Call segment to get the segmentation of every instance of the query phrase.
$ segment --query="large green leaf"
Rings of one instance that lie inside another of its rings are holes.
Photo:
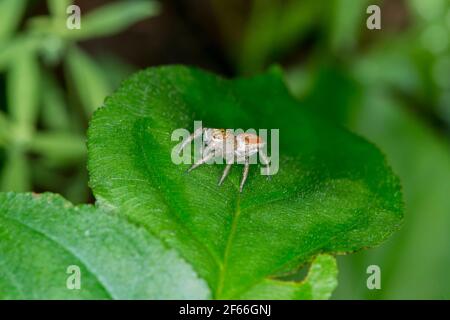
[[[135,75],[125,82],[118,91],[106,100],[105,106],[96,112],[90,125],[88,140],[90,183],[99,203],[124,214],[132,221],[143,226],[178,250],[182,255],[208,283],[215,298],[235,298],[243,296],[277,276],[292,272],[319,253],[344,253],[378,245],[401,225],[403,207],[399,183],[378,149],[366,141],[314,115],[305,105],[290,96],[278,71],[247,79],[228,80],[194,69],[174,66],[149,69]],[[176,165],[171,162],[171,150],[178,143],[171,141],[171,132],[177,128],[193,129],[193,120],[203,120],[203,126],[221,128],[280,128],[280,170],[269,182],[253,164],[244,192],[239,194],[238,187],[242,167],[236,165],[229,178],[222,187],[217,187],[217,181],[223,169],[223,165],[206,165],[189,174],[184,173],[188,165]],[[279,298],[278,290],[272,290],[271,298]]]
[[[208,298],[210,292],[203,280],[199,279],[190,266],[174,251],[166,248],[161,242],[144,230],[133,225],[122,218],[109,214],[102,209],[87,205],[74,206],[59,196],[51,194],[28,194],[0,193],[0,299],[100,299],[109,298],[132,299],[201,299]],[[67,274],[69,266],[78,266],[81,272],[81,289],[68,289],[67,281],[71,273]]]

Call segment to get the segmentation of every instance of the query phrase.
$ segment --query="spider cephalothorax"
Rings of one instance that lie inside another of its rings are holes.
[[[266,145],[262,138],[255,134],[249,133],[243,133],[235,135],[231,129],[199,128],[182,142],[179,148],[179,153],[193,140],[203,135],[205,147],[202,153],[202,157],[192,165],[188,171],[189,172],[208,161],[214,157],[222,157],[227,164],[221,177],[218,184],[221,185],[229,173],[231,166],[235,161],[239,163],[244,163],[243,176],[240,185],[240,191],[241,193],[248,175],[250,163],[250,157],[258,152],[262,163],[268,168],[269,162],[268,158],[262,149]]]

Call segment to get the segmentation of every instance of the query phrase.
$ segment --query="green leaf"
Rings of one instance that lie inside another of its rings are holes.
[[[18,36],[4,43],[0,43],[0,70],[2,71],[10,65],[14,65],[18,57],[24,53],[28,53],[30,54],[36,50],[39,46],[41,41],[38,37],[32,36],[26,35],[28,36]]]
[[[0,25],[0,43],[10,38],[10,37],[17,27],[22,17],[22,15],[26,7],[26,0],[13,0],[15,1],[7,0],[0,0],[0,10],[1,14]]]
[[[38,107],[40,99],[40,72],[37,58],[33,52],[22,52],[15,58],[15,62],[11,67],[10,71],[7,76],[8,93],[8,109],[11,121],[15,128],[15,134],[12,138],[16,140],[19,144],[25,143],[30,139],[34,129],[38,112]]]
[[[353,49],[357,43],[360,32],[364,30],[365,24],[364,19],[369,15],[366,15],[366,8],[371,4],[369,0],[351,1],[353,0],[333,0],[332,3],[333,8],[332,13],[332,18],[329,25],[330,39],[331,45],[334,50],[340,49],[347,52]]]
[[[61,162],[65,163],[69,162],[77,162],[83,159],[86,154],[85,141],[85,137],[78,135],[64,132],[52,131],[49,132],[40,132],[35,134],[30,141],[29,150],[37,153],[53,161]]]
[[[308,107],[292,98],[286,88],[278,71],[247,79],[226,80],[202,71],[179,66],[148,69],[135,75],[123,83],[122,87],[105,101],[105,106],[95,113],[90,125],[88,136],[90,183],[99,204],[115,208],[135,223],[144,227],[178,250],[194,267],[198,274],[208,282],[215,298],[237,298],[269,279],[283,274],[290,273],[319,253],[344,253],[378,245],[401,225],[403,208],[399,183],[377,148],[363,139],[314,115]],[[242,167],[236,165],[222,187],[216,186],[224,165],[205,165],[186,175],[187,165],[176,165],[171,162],[171,150],[178,143],[170,141],[173,129],[186,128],[192,131],[194,120],[202,120],[205,127],[244,129],[255,128],[280,129],[280,170],[270,181],[260,175],[257,167],[252,166],[244,192],[239,194],[238,187]],[[277,298],[275,291],[271,298]]]
[[[204,282],[198,278],[191,268],[172,250],[167,249],[161,242],[148,233],[123,219],[90,205],[74,206],[59,196],[51,194],[35,195],[31,194],[0,193],[0,275],[0,299],[105,299],[109,298],[124,299],[203,299],[209,296],[208,290]],[[81,272],[81,289],[67,289],[67,282],[72,273],[67,272],[69,266],[78,266]]]
[[[56,80],[53,76],[48,73],[44,73],[42,77],[42,108],[41,112],[42,120],[43,124],[48,128],[58,130],[66,130],[72,126],[71,119],[70,119],[65,99],[63,90],[59,87]]]
[[[90,115],[94,110],[102,105],[106,96],[112,91],[108,81],[100,68],[92,58],[81,50],[74,46],[70,48],[67,54],[66,61],[66,66],[71,80],[76,90],[82,104],[87,114]]]
[[[1,111],[0,112],[0,146],[2,146],[6,144],[9,138],[9,133],[10,135],[9,128],[9,122],[5,114]]]
[[[329,298],[337,285],[337,267],[335,257],[328,255],[319,255],[313,262],[310,268],[308,275],[305,280],[299,282],[287,281],[283,281],[271,279],[266,279],[259,284],[252,288],[241,297],[241,299],[271,299],[275,296],[277,299],[290,300],[324,300]]]
[[[48,5],[50,13],[55,19],[59,19],[67,16],[66,9],[67,11],[67,7],[71,5],[73,1],[71,0],[47,0]]]
[[[361,90],[358,84],[344,69],[334,66],[330,63],[322,62],[321,66],[313,76],[309,84],[310,91],[302,97],[305,104],[313,108],[315,113],[324,119],[342,124],[346,123],[347,118],[351,118],[355,109],[359,107],[360,102]]]
[[[7,150],[7,156],[5,162],[1,168],[0,183],[0,191],[15,191],[19,192],[31,190],[31,175],[30,171],[27,157],[25,151],[20,147],[14,146],[10,146]]]
[[[244,36],[239,54],[238,68],[244,73],[253,73],[257,71],[261,71],[273,57],[282,53],[295,43],[299,43],[311,28],[318,21],[317,17],[324,12],[323,3],[309,0],[305,1],[298,1],[294,0],[281,2],[272,0],[265,1],[253,1],[250,18],[244,30]]]
[[[153,1],[119,1],[101,7],[87,14],[83,15],[81,22],[81,29],[69,30],[65,32],[66,37],[76,40],[90,39],[97,37],[102,37],[112,35],[126,29],[131,25],[150,16],[155,15],[159,12],[159,6],[157,2]]]

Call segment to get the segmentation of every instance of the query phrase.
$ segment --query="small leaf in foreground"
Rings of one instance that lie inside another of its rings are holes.
[[[206,285],[174,251],[168,249],[146,231],[131,224],[124,219],[107,213],[101,209],[90,205],[74,206],[59,196],[51,194],[34,195],[30,194],[0,193],[0,299],[106,299],[110,298],[125,299],[207,299],[210,294]],[[67,268],[73,264],[81,269],[81,289],[69,290],[66,286],[68,275]]]

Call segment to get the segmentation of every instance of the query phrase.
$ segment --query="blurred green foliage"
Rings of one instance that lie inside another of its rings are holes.
[[[66,22],[71,12],[65,12],[72,1],[62,0],[48,0],[49,16],[34,16],[26,20],[24,29],[20,27],[22,18],[33,5],[33,1],[19,0],[0,0],[0,72],[5,75],[7,106],[0,106],[0,147],[4,149],[4,157],[0,175],[0,191],[26,191],[36,189],[52,190],[62,193],[74,202],[87,202],[89,195],[87,185],[85,137],[86,121],[97,107],[101,106],[105,97],[113,90],[117,83],[114,79],[124,77],[126,68],[106,68],[77,46],[78,41],[111,35],[125,29],[132,24],[155,14],[159,11],[159,7],[155,1],[122,1],[109,4],[82,15],[81,29],[70,29],[66,27]],[[63,64],[64,76],[62,82],[57,72],[57,67]]]
[[[448,139],[450,100],[448,95],[450,88],[450,66],[449,25],[450,6],[448,1],[409,1],[407,5],[413,20],[408,28],[400,33],[386,32],[362,53],[355,50],[331,57],[328,53],[317,63],[318,67],[311,73],[311,69],[297,71],[301,79],[307,77],[307,81],[299,81],[295,71],[288,78],[301,99],[313,99],[318,112],[345,125],[352,130],[366,137],[380,146],[402,181],[406,198],[405,224],[402,230],[389,241],[387,245],[340,260],[340,284],[334,298],[431,299],[449,299],[450,233],[450,202],[448,196],[450,176],[450,156]],[[365,282],[367,277],[366,268],[372,264],[380,265],[382,272],[382,290],[368,291]]]
[[[222,48],[234,74],[257,74],[274,63],[281,63],[286,72],[286,80],[294,94],[322,116],[339,123],[373,141],[386,153],[387,159],[401,179],[406,199],[405,225],[399,233],[382,247],[339,259],[340,279],[334,298],[450,298],[448,287],[450,283],[450,252],[449,248],[450,202],[448,195],[450,176],[450,4],[448,0],[252,0],[203,0],[203,4],[211,7],[213,19],[218,25]],[[0,155],[2,190],[23,190],[40,189],[57,191],[75,202],[84,202],[87,197],[84,142],[86,119],[129,69],[112,56],[92,58],[77,46],[77,42],[91,37],[106,36],[156,12],[154,2],[135,4],[136,9],[126,9],[117,4],[109,8],[101,8],[102,17],[91,24],[91,33],[86,29],[76,35],[60,25],[65,22],[67,1],[61,0],[48,1],[51,17],[33,17],[22,27],[24,14],[32,1],[18,0],[0,0],[0,96],[7,94],[8,98],[0,100]],[[369,291],[366,286],[366,267],[371,264],[380,264],[382,272],[382,290]],[[365,24],[366,10],[368,4],[377,4],[381,6],[382,30],[368,30]],[[60,62],[64,67],[64,80],[54,69]],[[113,27],[107,21],[122,21]],[[161,5],[166,6],[175,1],[164,1]],[[202,24],[207,30],[210,19]],[[112,15],[103,21],[105,12]],[[68,165],[72,173],[67,177]]]

